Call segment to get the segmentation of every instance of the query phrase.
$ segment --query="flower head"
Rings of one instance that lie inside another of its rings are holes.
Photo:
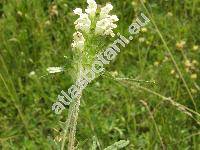
[[[81,15],[82,13],[82,9],[80,8],[75,8],[77,9],[73,10],[74,13],[78,15]]]
[[[114,23],[117,22],[119,20],[117,16],[115,15],[109,15],[109,13],[113,8],[113,6],[109,3],[107,4],[105,5],[107,6],[102,7],[100,13],[99,21],[97,21],[96,26],[95,33],[101,35],[111,35],[113,38],[115,35],[113,31],[113,29],[117,28],[117,25]]]
[[[75,22],[74,25],[75,23],[75,28],[76,30],[80,30],[85,32],[89,32],[91,24],[91,20],[89,18],[88,14],[84,13],[82,13],[82,9],[80,8],[76,8],[74,11],[74,13],[80,16]]]
[[[107,6],[102,7],[100,13],[99,19],[96,23],[95,33],[99,35],[110,35],[113,37],[116,35],[113,33],[113,29],[114,29],[118,26],[113,22],[117,22],[119,20],[117,16],[115,15],[109,15],[109,13],[113,8],[113,6],[109,3],[105,5]],[[87,0],[88,6],[85,10],[86,13],[83,13],[83,10],[80,8],[76,8],[74,11],[74,13],[80,16],[74,23],[75,25],[75,29],[81,31],[86,32],[86,33],[90,32],[90,28],[92,23],[90,19],[91,18],[95,17],[97,9],[97,5],[95,1],[96,0]]]
[[[92,17],[94,17],[96,13],[97,7],[97,5],[95,1],[93,0],[87,0],[88,6],[86,10],[84,11]]]
[[[80,32],[75,32],[73,35],[74,38],[73,39],[72,47],[75,48],[80,49],[78,50],[83,50],[84,46],[85,39],[84,38],[82,33]]]
[[[118,19],[116,15],[112,15],[111,17],[111,15],[107,15],[107,17],[103,19],[102,19],[99,21],[97,21],[95,32],[96,34],[103,35],[111,35],[113,38],[115,35],[113,31],[113,29],[117,28],[117,25],[113,23],[119,20]]]
[[[100,15],[100,19],[106,18],[111,10],[113,9],[113,6],[109,3],[107,4],[106,5],[106,6],[102,8],[101,9]]]

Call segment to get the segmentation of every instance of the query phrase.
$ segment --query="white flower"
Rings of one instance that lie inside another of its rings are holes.
[[[87,0],[88,6],[86,10],[84,11],[92,17],[94,17],[96,13],[97,7],[97,5],[95,1],[93,0]]]
[[[96,27],[95,29],[95,33],[101,35],[111,35],[113,38],[115,35],[113,31],[113,29],[117,28],[117,25],[113,22],[117,22],[119,20],[117,16],[115,15],[109,15],[109,13],[113,8],[113,7],[109,2],[105,7],[101,8],[100,15],[99,19],[101,20],[97,21]]]
[[[113,23],[119,20],[116,15],[111,15],[113,16],[107,15],[107,17],[99,21],[97,21],[95,32],[96,34],[103,35],[111,35],[113,37],[115,36],[114,32],[112,30],[118,27],[117,26],[117,25]]]
[[[62,72],[64,71],[63,67],[49,67],[48,66],[47,71],[52,74]]]
[[[89,18],[88,14],[84,13],[82,13],[82,9],[80,8],[76,8],[74,11],[74,13],[80,16],[75,22],[74,25],[75,23],[75,28],[76,30],[80,30],[85,32],[89,32],[91,24],[91,20]]]
[[[84,13],[85,14],[81,14],[80,16],[81,17],[77,19],[74,24],[75,24],[75,28],[76,30],[80,30],[88,33],[90,30],[91,22],[89,18],[88,14]]]
[[[84,38],[82,33],[80,32],[75,32],[73,35],[74,39],[72,45],[73,48],[76,48],[80,50],[83,50],[84,46],[85,39]]]
[[[75,8],[77,9],[73,10],[75,14],[80,15],[82,14],[82,9],[80,8]]]
[[[103,19],[107,17],[109,13],[113,8],[113,6],[109,3],[107,4],[106,5],[106,6],[102,8],[101,9],[100,15],[100,19]]]

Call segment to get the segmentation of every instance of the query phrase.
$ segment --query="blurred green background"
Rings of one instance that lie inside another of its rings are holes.
[[[155,84],[150,82],[128,81],[117,82],[113,79],[102,76],[97,79],[85,89],[81,103],[77,128],[76,143],[79,149],[87,150],[91,148],[92,143],[97,143],[97,149],[102,149],[122,139],[129,140],[130,144],[124,149],[145,149],[154,150],[158,149],[181,150],[200,150],[200,144],[200,118],[199,114],[200,102],[200,47],[200,0],[146,0],[145,5],[152,17],[150,22],[134,39],[127,47],[122,49],[115,61],[105,68],[114,76],[130,78],[138,80],[155,81]],[[67,109],[60,115],[56,115],[51,111],[51,107],[61,90],[67,90],[73,82],[68,72],[51,75],[47,74],[46,68],[52,66],[62,66],[70,64],[72,35],[74,31],[74,22],[77,17],[73,13],[74,7],[86,8],[86,0],[0,0],[0,149],[6,150],[15,149],[31,150],[44,149],[56,149],[59,142],[62,138],[62,126],[68,114]],[[141,12],[148,14],[139,0],[110,0],[114,7],[113,14],[117,15],[120,20],[116,31],[128,36],[128,27]],[[187,85],[187,90],[176,69],[171,57],[172,55]],[[97,0],[98,4],[105,5],[108,0]],[[158,28],[152,23],[153,19]],[[171,56],[167,49],[171,50]],[[191,91],[191,97],[187,91]],[[172,101],[167,100],[170,96]]]

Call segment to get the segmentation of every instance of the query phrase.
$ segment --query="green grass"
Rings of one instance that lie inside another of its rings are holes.
[[[95,141],[97,144],[97,149],[102,149],[120,140],[129,140],[130,142],[126,149],[148,149],[152,150],[156,149],[179,150],[196,150],[200,149],[200,118],[199,114],[200,108],[200,48],[193,50],[193,45],[200,45],[200,40],[199,36],[200,30],[200,0],[162,0],[158,1],[146,0],[145,5],[152,18],[151,23],[146,26],[147,32],[140,32],[128,46],[122,49],[120,53],[115,60],[105,69],[112,74],[117,74],[116,78],[128,78],[149,81],[155,81],[155,83],[139,82],[128,80],[118,80],[105,76],[101,76],[90,84],[84,91],[79,114],[76,137],[76,143],[79,149],[89,150]],[[66,119],[68,112],[68,108],[60,115],[56,115],[51,111],[51,107],[61,90],[67,90],[73,82],[68,71],[54,75],[47,75],[46,68],[50,66],[70,66],[72,35],[74,31],[74,23],[76,16],[72,13],[74,8],[79,7],[86,8],[86,1],[68,0],[0,0],[0,149],[28,149],[32,150],[39,149],[58,149],[58,144],[62,137],[62,131],[63,123]],[[134,1],[136,5],[133,5],[131,0],[118,1],[112,0],[114,8],[114,12],[120,19],[117,31],[124,35],[128,35],[128,27],[140,12],[147,13],[140,1]],[[185,63],[187,59],[191,61],[196,60],[197,64],[188,71]],[[181,40],[187,41],[182,50],[177,50],[176,45]],[[52,5],[57,5],[58,16],[52,16],[51,11]],[[98,3],[104,5],[108,0],[99,0]],[[192,74],[197,74],[197,79],[190,78]],[[31,71],[35,71],[36,75],[30,76]],[[180,72],[178,73],[174,64],[176,64]],[[186,83],[178,76],[181,74]],[[138,40],[142,38],[145,39],[143,43]],[[174,15],[170,17],[169,12]],[[62,57],[67,55],[68,59]],[[188,95],[190,90],[192,96]],[[114,38],[107,41],[114,41]],[[170,59],[174,57],[174,62]],[[176,71],[172,74],[172,70]]]

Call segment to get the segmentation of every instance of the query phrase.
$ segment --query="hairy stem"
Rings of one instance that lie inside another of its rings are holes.
[[[70,122],[71,120],[73,107],[74,103],[72,103],[69,108],[69,112],[66,122],[65,121],[66,125],[64,130],[63,139],[61,145],[61,150],[64,150],[65,143],[66,141],[69,128]]]
[[[72,102],[69,109],[69,113],[66,121],[66,124],[64,132],[63,139],[61,145],[61,150],[64,150],[65,148],[65,144],[67,137],[68,131],[69,133],[69,137],[68,150],[74,150],[75,137],[76,129],[77,122],[79,109],[80,103],[81,95],[73,102]]]
[[[74,101],[73,105],[74,107],[72,108],[70,124],[69,133],[69,137],[68,150],[74,150],[75,148],[74,143],[75,145],[75,140],[76,128],[78,117],[80,103],[81,95],[75,100],[77,101]]]

